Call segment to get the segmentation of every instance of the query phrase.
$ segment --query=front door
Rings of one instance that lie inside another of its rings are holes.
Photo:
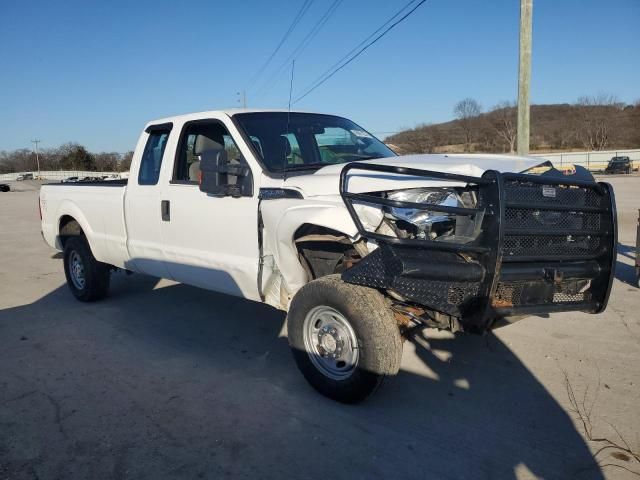
[[[163,191],[163,199],[169,202],[170,217],[162,221],[162,237],[165,245],[164,250],[167,268],[175,280],[199,287],[256,300],[260,300],[257,284],[259,261],[259,251],[257,239],[258,219],[258,197],[256,193],[236,198],[229,196],[220,197],[208,195],[199,189],[199,160],[201,153],[214,146],[224,145],[231,163],[245,161],[224,123],[220,120],[212,119],[185,123],[178,142],[176,158],[172,178]],[[228,180],[231,184],[242,180],[228,175]]]

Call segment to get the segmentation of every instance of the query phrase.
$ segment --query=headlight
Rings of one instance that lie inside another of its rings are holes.
[[[397,235],[401,238],[411,238],[437,240],[453,240],[465,243],[476,237],[482,219],[468,216],[422,209],[390,207],[386,207],[385,216],[392,225]],[[459,191],[452,188],[418,188],[390,192],[386,195],[388,199],[422,204],[428,204],[451,207],[461,207],[474,208],[476,203],[475,193],[465,189]]]
[[[393,200],[417,203],[436,204],[436,205],[458,207],[459,203],[456,193],[450,190],[438,189],[411,189],[409,190],[397,191],[389,193],[388,198]],[[390,214],[397,219],[401,219],[419,227],[423,227],[438,222],[449,220],[449,215],[437,212],[408,208],[402,208],[390,207]]]

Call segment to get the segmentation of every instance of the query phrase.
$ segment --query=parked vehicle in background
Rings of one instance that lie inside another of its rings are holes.
[[[111,269],[121,268],[262,302],[287,312],[288,341],[299,369],[313,387],[330,398],[351,403],[362,400],[399,369],[404,335],[418,325],[482,334],[501,322],[512,322],[526,315],[565,311],[602,312],[608,301],[616,255],[616,223],[614,198],[610,184],[596,182],[584,168],[570,176],[548,167],[536,175],[527,173],[541,164],[540,159],[505,155],[398,155],[351,120],[331,115],[283,111],[227,110],[171,117],[149,123],[141,133],[132,160],[130,178],[112,182],[45,185],[39,190],[43,237],[49,245],[64,252],[63,266],[70,292],[81,301],[95,301],[108,295]]]
[[[16,178],[17,181],[32,180],[34,179],[34,175],[31,173],[22,173],[24,174],[19,174]]]
[[[10,185],[8,184],[0,184],[0,192],[9,192],[10,190]]]
[[[61,183],[75,183],[79,181],[79,177],[75,176],[72,176],[62,180]]]
[[[614,156],[609,162],[605,169],[605,173],[610,174],[621,173],[626,174],[630,174],[633,169],[633,164],[628,156]]]

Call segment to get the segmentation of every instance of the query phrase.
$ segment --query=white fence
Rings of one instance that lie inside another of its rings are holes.
[[[531,156],[544,158],[549,160],[557,166],[574,165],[579,165],[593,171],[603,171],[611,158],[615,156],[628,156],[634,163],[634,168],[640,167],[640,149],[631,149],[629,150],[620,150],[577,152],[549,153],[539,153],[531,154]],[[129,172],[105,172],[83,171],[41,171],[39,175],[43,180],[60,181],[69,177],[78,177],[81,179],[85,177],[94,177],[111,176],[116,175],[120,178],[128,178]],[[35,179],[38,175],[37,171],[25,172],[5,174],[0,174],[0,180],[10,181],[15,180],[17,176],[23,173],[32,173]]]
[[[555,166],[572,165],[580,165],[592,171],[601,171],[605,169],[610,159],[615,156],[628,156],[634,163],[634,168],[640,167],[640,149],[632,150],[620,150],[600,151],[578,152],[554,153],[531,154],[531,156],[538,157],[542,157],[551,161]]]
[[[87,177],[102,177],[106,176],[113,177],[114,175],[118,178],[127,178],[129,173],[130,172],[107,172],[85,171],[41,171],[38,175],[38,171],[31,171],[27,172],[22,172],[6,174],[0,174],[0,180],[11,181],[15,181],[19,175],[26,174],[24,173],[32,174],[34,178],[39,178],[44,180],[59,181],[71,177],[77,177],[80,179]]]

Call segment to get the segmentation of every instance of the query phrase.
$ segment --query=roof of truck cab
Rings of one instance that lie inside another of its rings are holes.
[[[224,114],[230,117],[242,113],[285,113],[290,111],[286,109],[263,109],[241,108],[230,108],[228,109],[214,110],[190,113],[172,116],[151,120],[145,125],[147,126],[178,121],[182,122],[209,118],[214,115]],[[325,114],[320,112],[315,112],[296,110],[291,110],[291,113],[306,113]]]

